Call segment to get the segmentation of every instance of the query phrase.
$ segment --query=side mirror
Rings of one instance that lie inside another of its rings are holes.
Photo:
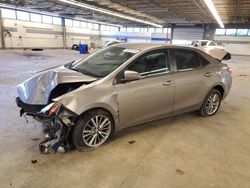
[[[140,74],[138,72],[129,70],[126,70],[124,73],[124,79],[125,81],[129,81],[138,80],[140,78]]]

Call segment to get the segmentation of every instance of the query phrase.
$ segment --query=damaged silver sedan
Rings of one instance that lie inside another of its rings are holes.
[[[31,116],[45,125],[45,139],[39,146],[41,153],[54,153],[58,151],[67,151],[74,147],[81,149],[88,148],[95,148],[109,141],[115,132],[123,128],[182,113],[197,110],[201,116],[212,116],[218,111],[221,102],[228,94],[232,83],[230,67],[220,62],[224,57],[230,58],[230,54],[224,54],[220,57],[215,58],[198,49],[162,44],[141,43],[121,44],[108,47],[86,58],[65,65],[40,72],[36,75],[17,86],[18,96],[16,100],[17,104],[21,109],[19,113]]]

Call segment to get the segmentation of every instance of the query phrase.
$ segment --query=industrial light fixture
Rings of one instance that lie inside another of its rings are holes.
[[[158,24],[148,21],[147,21],[129,16],[112,11],[101,8],[87,4],[80,2],[79,2],[72,0],[58,0],[58,1],[72,5],[80,7],[91,10],[102,13],[110,15],[115,17],[119,17],[120,18],[129,20],[146,24],[157,27],[163,27],[162,25]]]
[[[204,0],[204,1],[212,14],[216,20],[218,24],[219,24],[221,28],[224,28],[224,24],[223,24],[221,19],[212,1],[213,0]]]

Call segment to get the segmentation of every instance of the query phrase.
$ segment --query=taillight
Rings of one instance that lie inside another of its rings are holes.
[[[227,71],[231,74],[232,74],[232,70],[229,66],[227,69]]]

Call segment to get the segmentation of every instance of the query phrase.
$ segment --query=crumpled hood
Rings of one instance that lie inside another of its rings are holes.
[[[95,81],[97,78],[92,77],[66,68],[63,66],[60,67],[51,69],[44,71],[41,72],[27,80],[17,86],[17,89],[18,95],[22,101],[23,102],[27,104],[42,105],[46,105],[48,102],[49,97],[51,92],[58,84],[63,83],[65,83],[86,82],[86,83]]]

